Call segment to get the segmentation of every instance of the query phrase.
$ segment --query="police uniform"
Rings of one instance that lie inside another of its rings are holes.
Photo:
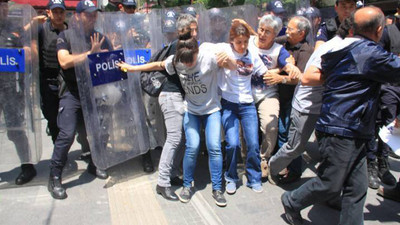
[[[63,167],[64,167],[67,160],[68,152],[74,140],[75,134],[77,130],[81,137],[86,137],[80,139],[82,146],[88,146],[88,142],[86,136],[86,131],[84,123],[78,88],[74,67],[67,69],[61,69],[60,73],[64,81],[65,81],[66,89],[61,96],[58,112],[58,121],[59,133],[56,140],[52,157],[50,164],[50,175],[54,177],[61,177]],[[62,50],[68,50],[72,55],[71,44],[71,39],[72,35],[76,35],[76,31],[73,29],[69,29],[61,32],[57,40],[57,51]],[[86,50],[91,50],[91,44],[90,37],[95,32],[85,35],[85,40],[81,40],[85,43],[87,43]],[[111,50],[112,48],[110,43],[107,38],[102,44],[101,48]],[[99,34],[99,38],[102,39],[103,35]],[[89,166],[94,164],[90,162]]]
[[[321,23],[320,27],[317,33],[316,40],[317,41],[323,41],[325,42],[331,39],[335,36],[338,29],[341,23],[340,22],[338,17],[334,17],[336,18],[331,18],[329,19],[325,22]]]
[[[369,186],[374,189],[378,188],[379,184],[375,175],[372,170],[376,171],[378,176],[382,182],[388,185],[396,185],[396,180],[389,170],[388,159],[388,155],[391,148],[381,140],[377,134],[378,138],[378,145],[376,145],[376,141],[372,140],[369,144],[367,150],[367,155],[369,174]],[[381,126],[387,125],[394,121],[397,116],[400,112],[400,83],[386,83],[381,86],[380,101],[378,111],[377,127],[376,134]],[[400,55],[400,24],[393,24],[385,27],[380,43],[380,44],[384,49],[397,55]]]
[[[58,77],[60,68],[57,59],[57,49],[56,44],[58,36],[61,31],[53,27],[50,20],[47,20],[43,25],[39,27],[39,48],[40,70],[40,84],[41,106],[42,111],[44,116],[48,121],[48,127],[54,144],[57,137],[59,130],[57,126],[57,117],[59,105],[59,82],[57,78]],[[68,26],[65,22],[65,28],[68,28]]]
[[[29,145],[27,135],[23,129],[25,121],[25,117],[24,113],[25,107],[24,80],[23,75],[15,72],[0,72],[0,85],[2,89],[0,92],[0,114],[3,113],[7,130],[8,139],[14,143],[21,162],[26,162],[30,160]],[[10,21],[7,19],[0,22],[0,46],[7,48],[22,48],[23,46],[20,34],[22,34],[22,30],[11,30]],[[36,172],[32,164],[21,164],[22,173],[16,178],[16,184],[19,185],[23,184],[31,180],[36,174]]]

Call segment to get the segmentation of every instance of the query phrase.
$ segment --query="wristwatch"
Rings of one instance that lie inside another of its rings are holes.
[[[284,84],[288,83],[287,82],[287,80],[286,76],[284,76],[281,83]]]

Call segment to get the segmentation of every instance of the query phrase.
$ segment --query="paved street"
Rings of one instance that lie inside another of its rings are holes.
[[[15,185],[14,181],[20,170],[19,167],[0,166],[0,224],[66,224],[71,225],[94,224],[98,225],[107,224],[259,224],[284,225],[283,214],[283,208],[280,202],[280,196],[286,190],[292,190],[315,175],[315,163],[312,159],[306,164],[306,169],[301,181],[295,184],[279,187],[264,182],[264,193],[256,193],[246,187],[243,168],[239,169],[243,181],[234,196],[225,194],[228,204],[224,209],[215,205],[212,197],[207,158],[203,154],[199,156],[195,179],[195,193],[190,203],[170,202],[165,200],[155,192],[157,177],[157,171],[149,174],[143,173],[140,158],[130,160],[122,164],[109,169],[110,178],[106,180],[96,179],[86,171],[87,163],[78,159],[81,152],[77,143],[73,145],[69,154],[69,161],[63,175],[64,184],[67,188],[68,198],[64,200],[54,200],[47,190],[47,182],[49,171],[49,161],[52,151],[52,141],[45,133],[45,120],[42,124],[43,153],[42,160],[36,166],[38,174],[33,181],[20,187]],[[376,195],[376,190],[369,189],[364,211],[365,225],[380,224],[400,224],[400,203],[384,199]],[[317,204],[302,211],[302,215],[306,220],[306,224],[329,225],[337,224],[339,220],[339,212],[322,204]],[[398,180],[400,176],[400,160],[390,159],[393,173]],[[312,158],[316,158],[315,153],[315,143],[311,142],[308,146]],[[152,151],[153,160],[157,165],[160,151]],[[178,194],[181,188],[175,187]]]

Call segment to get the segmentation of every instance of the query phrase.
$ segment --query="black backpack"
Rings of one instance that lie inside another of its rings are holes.
[[[161,71],[141,72],[140,77],[140,81],[142,90],[152,97],[158,97],[169,75],[165,69]],[[167,45],[169,46],[166,46],[155,54],[149,61],[150,62],[162,61],[166,59],[170,54],[169,54],[172,45]]]

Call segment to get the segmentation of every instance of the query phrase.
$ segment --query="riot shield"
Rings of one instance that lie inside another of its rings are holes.
[[[144,63],[149,60],[152,50],[151,38],[158,35],[151,34],[149,15],[135,14],[131,15],[119,13],[98,13],[95,33],[100,31],[113,48],[122,51],[108,52],[89,55],[90,60],[80,65],[75,65],[75,69],[84,119],[93,161],[98,168],[105,169],[145,153],[151,146],[150,138],[147,123],[146,113],[142,99],[142,94],[139,82],[139,74],[130,74],[96,84],[97,76],[102,76],[99,70],[119,72],[115,65],[115,60],[124,60],[130,63]],[[71,41],[72,53],[77,54],[87,51],[91,44],[87,43],[90,39],[84,25],[76,19],[70,23],[72,29],[78,29]],[[95,73],[90,69],[95,67]],[[103,76],[115,76],[109,74]]]
[[[0,84],[1,88],[0,93],[0,165],[15,165],[23,163],[36,163],[40,160],[42,148],[41,137],[41,117],[39,91],[37,31],[37,24],[31,22],[31,20],[36,14],[33,8],[29,5],[25,5],[11,4],[0,2]]]
[[[258,14],[258,9],[253,5],[240,5],[242,6],[237,6],[221,8],[213,8],[206,11],[200,13],[199,24],[199,33],[201,37],[203,37],[206,42],[218,43],[223,42],[229,42],[229,32],[231,24],[232,19],[238,18],[244,20],[251,26],[256,30],[257,24],[257,19],[256,15]]]

